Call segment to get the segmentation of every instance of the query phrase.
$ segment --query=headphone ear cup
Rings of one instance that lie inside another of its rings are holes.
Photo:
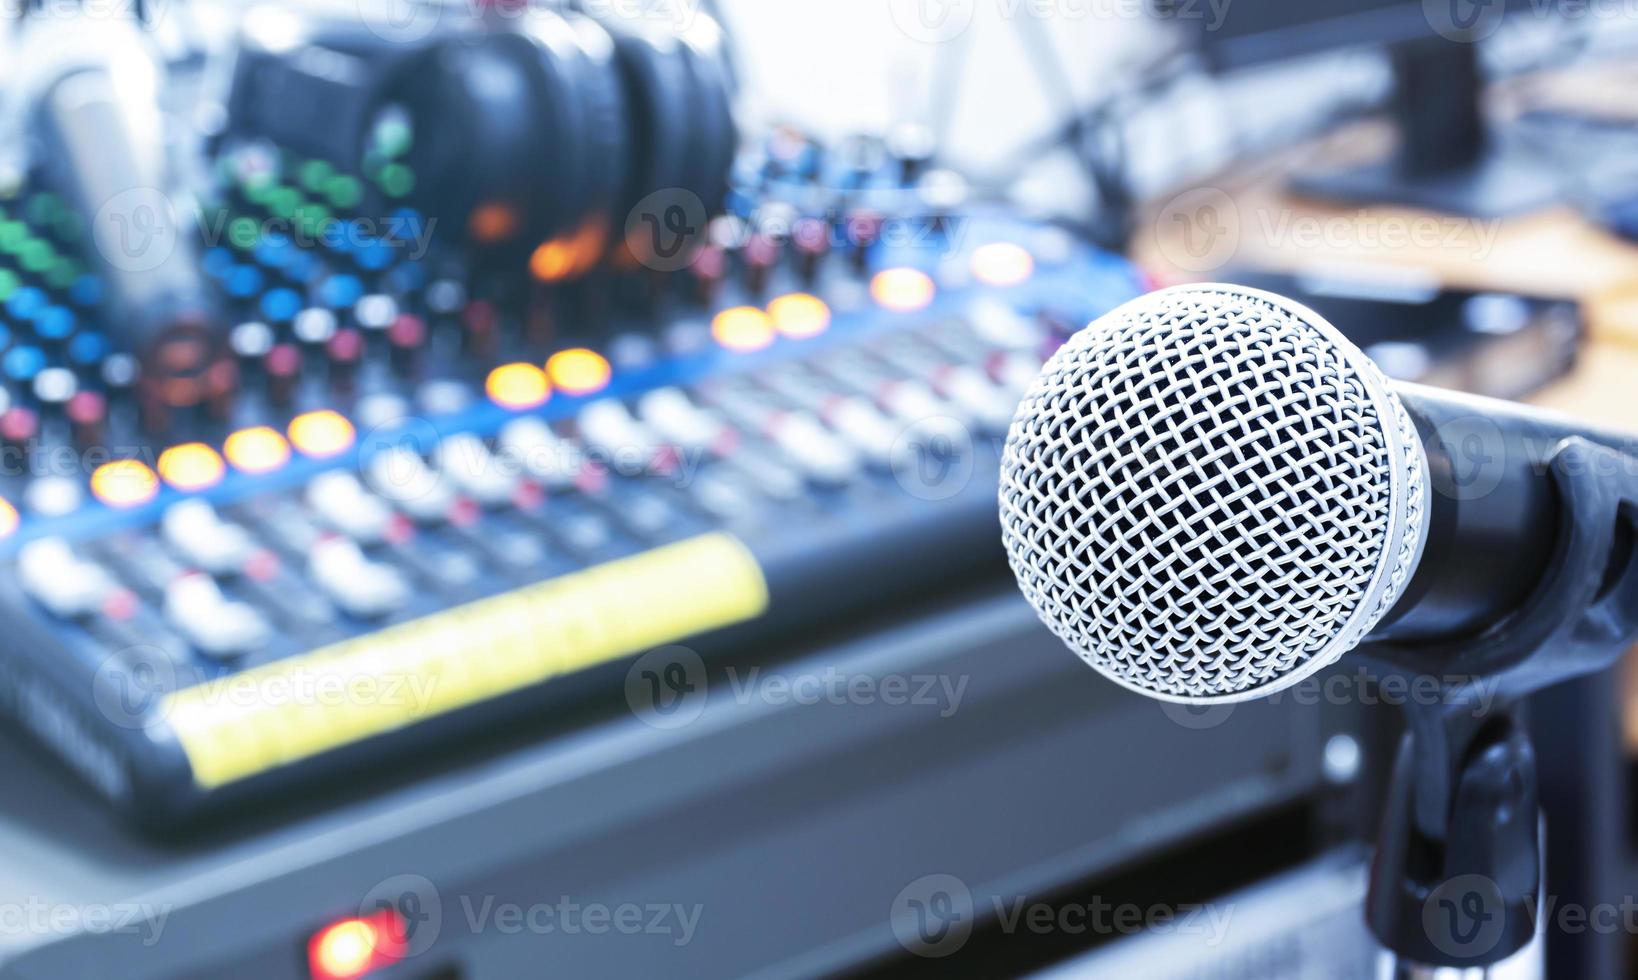
[[[642,199],[659,190],[683,186],[689,175],[692,76],[683,46],[673,35],[624,28],[613,31],[619,72],[627,94],[631,166],[619,214],[628,216]]]
[[[571,35],[563,35],[553,48],[524,33],[499,32],[458,37],[439,46],[424,72],[408,72],[398,101],[410,114],[416,139],[406,160],[417,175],[417,199],[425,213],[465,229],[473,241],[485,245],[515,245],[543,239],[574,220],[576,191],[587,166],[577,155],[584,150],[582,104],[574,61],[580,55]]]
[[[693,159],[697,162],[697,170],[690,188],[701,197],[707,215],[716,214],[724,208],[729,184],[729,176],[738,147],[738,133],[732,107],[732,86],[720,31],[713,22],[709,26],[699,25],[684,38],[695,83],[694,122],[695,143]]]
[[[632,163],[627,117],[627,101],[617,65],[614,40],[602,26],[590,18],[573,14],[569,19],[581,51],[584,82],[581,88],[586,122],[584,129],[585,181],[580,190],[582,219],[571,233],[575,239],[576,275],[586,272],[607,250],[616,224],[625,221],[621,208]]]
[[[590,61],[573,26],[558,13],[543,10],[530,12],[516,33],[532,46],[536,99],[544,114],[560,121],[556,127],[544,131],[543,153],[551,162],[534,174],[532,219],[527,229],[527,245],[532,248],[539,243],[571,235],[584,219],[588,205],[585,197],[599,163],[591,143],[594,125],[590,103],[595,80]],[[528,115],[518,122],[523,126],[535,125]]]

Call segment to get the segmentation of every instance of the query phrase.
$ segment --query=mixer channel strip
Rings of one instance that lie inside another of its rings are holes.
[[[657,646],[704,637],[708,652],[783,637],[982,567],[1000,568],[994,515],[995,467],[1013,404],[1072,322],[1137,292],[1130,270],[1104,255],[1078,252],[999,288],[964,280],[910,308],[895,309],[876,281],[793,295],[824,323],[780,331],[777,300],[762,305],[726,286],[711,316],[681,314],[648,345],[623,337],[476,371],[429,371],[410,388],[363,384],[353,400],[301,401],[334,381],[296,378],[281,411],[265,371],[256,416],[235,415],[155,454],[110,460],[80,479],[51,473],[7,477],[4,599],[17,607],[19,645],[6,648],[11,713],[98,789],[143,820],[159,823],[333,767],[401,751],[419,740],[494,724],[493,706],[538,713],[581,696],[571,677],[617,677],[620,662]],[[390,328],[415,308],[463,323],[485,315],[483,303],[432,283],[402,308],[361,278],[318,306],[301,308],[272,337]],[[253,291],[259,313],[284,313],[283,285],[260,276]],[[1005,241],[1059,233],[1000,223],[988,232]],[[60,412],[35,408],[47,431],[72,446]],[[272,347],[239,330],[235,343],[266,358]],[[115,407],[122,396],[101,384],[86,384]],[[237,263],[217,278],[246,277]]]

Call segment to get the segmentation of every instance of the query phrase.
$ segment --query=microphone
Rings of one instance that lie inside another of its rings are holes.
[[[1571,436],[1627,452],[1631,442],[1522,405],[1389,382],[1363,353],[1318,314],[1286,298],[1241,286],[1209,284],[1162,289],[1112,311],[1073,337],[1050,359],[1017,410],[1004,450],[999,500],[1006,551],[1022,592],[1048,627],[1105,677],[1146,696],[1182,703],[1231,702],[1268,695],[1304,680],[1368,639],[1416,670],[1437,673],[1451,649],[1472,640],[1531,602],[1560,544],[1562,504],[1553,471],[1555,452]]]
[[[41,159],[50,163],[46,177],[88,222],[92,245],[87,254],[104,284],[104,310],[121,344],[143,360],[145,383],[165,406],[182,407],[203,401],[222,380],[211,376],[224,355],[218,309],[199,267],[190,218],[178,201],[159,97],[162,69],[135,22],[76,17],[29,23],[25,36],[28,53],[18,71],[24,130],[34,138]]]

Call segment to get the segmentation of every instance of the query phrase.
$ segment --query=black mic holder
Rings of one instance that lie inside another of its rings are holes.
[[[1440,697],[1431,703],[1415,697],[1406,698],[1407,729],[1396,757],[1370,878],[1366,917],[1377,939],[1402,961],[1434,967],[1477,968],[1499,964],[1533,939],[1541,887],[1541,848],[1535,755],[1520,713],[1522,698],[1545,687],[1610,667],[1638,637],[1638,562],[1633,561],[1638,530],[1638,457],[1575,436],[1557,443],[1543,464],[1557,491],[1560,524],[1556,547],[1534,593],[1517,609],[1476,636],[1445,642],[1369,642],[1359,647],[1383,675],[1439,679]]]

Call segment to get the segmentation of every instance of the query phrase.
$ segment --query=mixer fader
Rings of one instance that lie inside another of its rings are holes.
[[[84,260],[84,221],[42,182],[0,203],[5,349],[3,594],[13,625],[4,648],[5,709],[102,794],[152,824],[524,714],[561,710],[598,684],[619,684],[628,658],[685,639],[709,655],[780,637],[999,564],[994,512],[996,453],[1020,391],[1069,329],[1137,292],[1131,268],[1058,230],[979,210],[957,220],[904,191],[895,160],[822,178],[813,145],[784,131],[743,155],[727,209],[698,228],[684,261],[583,262],[582,243],[553,241],[522,254],[455,241],[414,205],[409,128],[388,117],[359,174],[252,139],[224,146],[201,219],[200,273],[230,327],[198,397],[169,397],[108,334],[97,270]],[[637,235],[668,227],[663,207]]]
[[[0,167],[0,482],[0,709],[119,809],[153,827],[521,719],[597,710],[644,652],[683,641],[705,657],[769,658],[802,635],[970,575],[1003,571],[994,507],[999,446],[1021,391],[1068,332],[1140,291],[1133,268],[1060,228],[1023,219],[938,166],[921,131],[825,143],[788,127],[742,141],[733,113],[736,75],[714,19],[702,13],[681,27],[520,6],[449,18],[411,39],[349,17],[302,17],[270,4],[246,13],[221,73],[220,119],[196,133],[197,114],[163,110],[176,93],[140,27],[64,16],[23,21],[31,52],[15,83],[28,152],[16,180]]]

